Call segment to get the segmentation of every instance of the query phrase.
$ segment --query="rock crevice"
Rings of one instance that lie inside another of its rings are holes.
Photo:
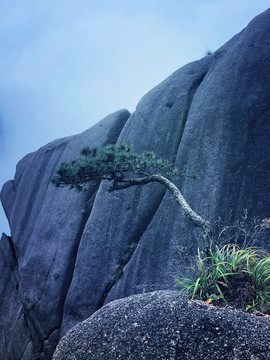
[[[107,284],[99,302],[97,306],[96,311],[100,309],[104,304],[106,300],[107,296],[115,284],[123,274],[125,267],[130,261],[140,241],[142,234],[144,234],[147,228],[151,222],[157,211],[161,203],[164,198],[166,192],[165,190],[159,194],[159,198],[156,203],[156,207],[152,210],[147,219],[145,219],[140,230],[136,233],[134,238],[130,242],[123,256],[116,266],[112,276]]]

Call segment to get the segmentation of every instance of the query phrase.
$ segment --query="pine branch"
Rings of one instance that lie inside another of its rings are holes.
[[[176,185],[173,184],[170,180],[165,177],[161,175],[155,174],[157,175],[151,175],[139,178],[124,179],[120,182],[116,181],[115,180],[109,190],[110,192],[123,189],[126,189],[130,187],[139,185],[143,185],[154,182],[158,182],[167,188],[172,194],[174,198],[180,206],[185,215],[191,219],[196,226],[201,228],[208,237],[211,233],[210,229],[210,225],[208,221],[200,217],[189,205],[186,201],[181,192]]]

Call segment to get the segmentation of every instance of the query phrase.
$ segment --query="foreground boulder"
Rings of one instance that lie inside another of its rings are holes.
[[[185,66],[177,71],[143,97],[133,114],[123,110],[109,116],[83,134],[55,141],[28,155],[18,164],[15,178],[4,185],[0,196],[11,227],[11,238],[3,237],[0,243],[0,264],[7,262],[15,265],[0,273],[0,351],[8,360],[21,359],[25,360],[50,359],[57,342],[72,327],[90,316],[108,302],[134,294],[174,288],[176,273],[183,272],[196,254],[198,246],[203,246],[200,234],[161,185],[155,183],[108,194],[108,182],[92,183],[87,192],[78,193],[74,190],[54,188],[50,181],[59,163],[78,157],[81,148],[86,145],[99,147],[121,141],[132,142],[136,151],[152,150],[159,156],[174,162],[179,169],[186,168],[188,173],[197,177],[176,179],[176,183],[193,209],[212,224],[220,216],[224,223],[239,219],[247,208],[250,217],[257,216],[260,221],[270,216],[269,158],[270,70],[269,63],[270,9],[253,20],[246,28],[213,54]],[[260,241],[264,248],[270,250],[269,237],[265,236]],[[17,280],[6,285],[8,278]]]
[[[145,294],[133,296],[112,302],[96,312],[93,316],[76,326],[63,337],[58,346],[52,360],[87,360],[132,359],[143,360],[156,359],[203,360],[207,359],[216,360],[245,360],[249,359],[258,360],[270,359],[270,322],[269,317],[260,317],[235,310],[230,310],[207,305],[201,302],[189,301],[176,297],[177,292],[165,291],[158,291]]]

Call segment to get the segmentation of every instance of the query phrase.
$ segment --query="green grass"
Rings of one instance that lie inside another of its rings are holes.
[[[250,247],[242,249],[236,244],[228,244],[221,247],[216,246],[209,250],[209,257],[203,257],[202,252],[198,248],[197,262],[193,274],[189,277],[181,278],[176,281],[181,287],[180,293],[187,295],[191,300],[198,299],[220,305],[231,305],[238,308],[243,308],[247,310],[253,310],[257,309],[261,311],[270,308],[270,256],[266,251],[254,247]]]

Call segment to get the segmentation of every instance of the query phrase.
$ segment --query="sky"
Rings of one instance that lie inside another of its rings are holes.
[[[269,0],[74,0],[0,0],[0,182],[0,189],[6,181],[13,179],[17,163],[22,157],[55,139],[79,133],[87,129],[112,112],[126,107],[132,113],[142,96],[180,67],[206,55],[207,51],[214,51],[239,32],[257,15],[269,8]],[[0,235],[3,231],[9,236],[10,230],[1,205],[0,207]]]

